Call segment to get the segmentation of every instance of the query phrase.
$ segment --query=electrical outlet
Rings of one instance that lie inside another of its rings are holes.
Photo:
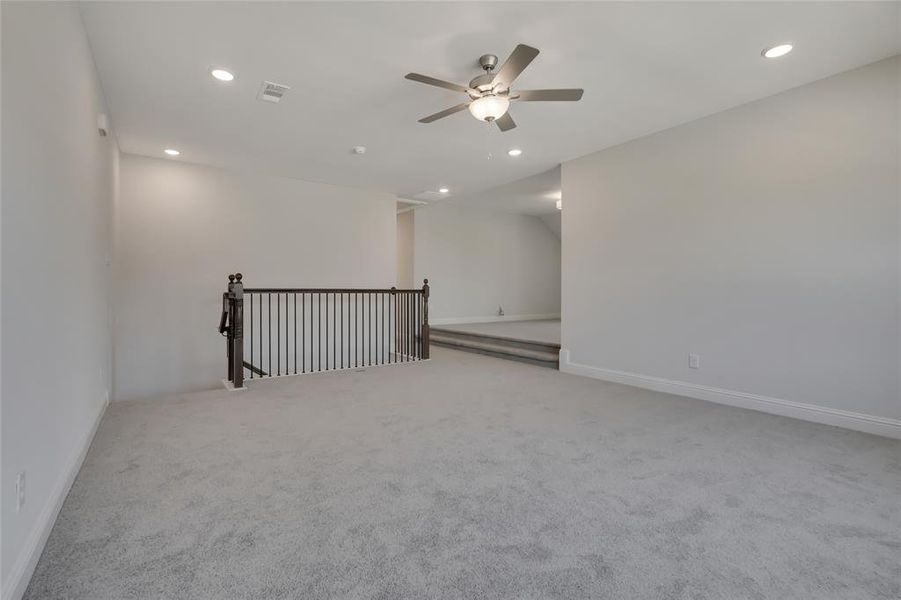
[[[25,472],[23,471],[17,474],[16,481],[16,512],[20,511],[24,505],[25,501]]]
[[[694,369],[700,369],[700,356],[696,354],[689,354],[689,368]]]

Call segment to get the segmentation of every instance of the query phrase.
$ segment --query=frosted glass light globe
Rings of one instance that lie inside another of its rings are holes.
[[[510,101],[507,97],[492,95],[488,95],[477,99],[470,103],[469,110],[474,117],[481,120],[490,122],[504,115],[507,111],[509,107]]]

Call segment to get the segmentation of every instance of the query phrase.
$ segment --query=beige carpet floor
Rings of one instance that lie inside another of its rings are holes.
[[[898,599],[901,593],[901,442],[835,428],[606,383],[477,355],[436,348],[430,362],[256,382],[245,393],[214,391],[110,406],[56,525],[26,595],[30,599],[264,599],[270,598],[497,599]]]

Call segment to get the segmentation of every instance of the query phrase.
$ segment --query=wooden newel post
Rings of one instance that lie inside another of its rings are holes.
[[[426,278],[422,289],[423,295],[422,336],[422,359],[430,359],[430,331],[428,315],[429,288],[428,279]]]
[[[220,324],[220,332],[224,329],[226,337],[227,371],[227,381],[232,382],[234,377],[233,370],[233,359],[232,355],[233,349],[233,315],[234,311],[233,304],[233,288],[235,276],[231,274],[228,276],[229,282],[227,286],[227,290],[223,295],[223,318]]]
[[[228,292],[223,296],[227,303],[228,319],[227,340],[228,380],[232,383],[234,388],[242,388],[244,379],[243,352],[243,285],[241,272],[229,276]]]

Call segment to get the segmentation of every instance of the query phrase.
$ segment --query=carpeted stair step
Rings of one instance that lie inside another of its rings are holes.
[[[554,368],[558,368],[559,362],[559,345],[546,343],[461,332],[431,328],[430,341],[437,345],[467,351]]]

